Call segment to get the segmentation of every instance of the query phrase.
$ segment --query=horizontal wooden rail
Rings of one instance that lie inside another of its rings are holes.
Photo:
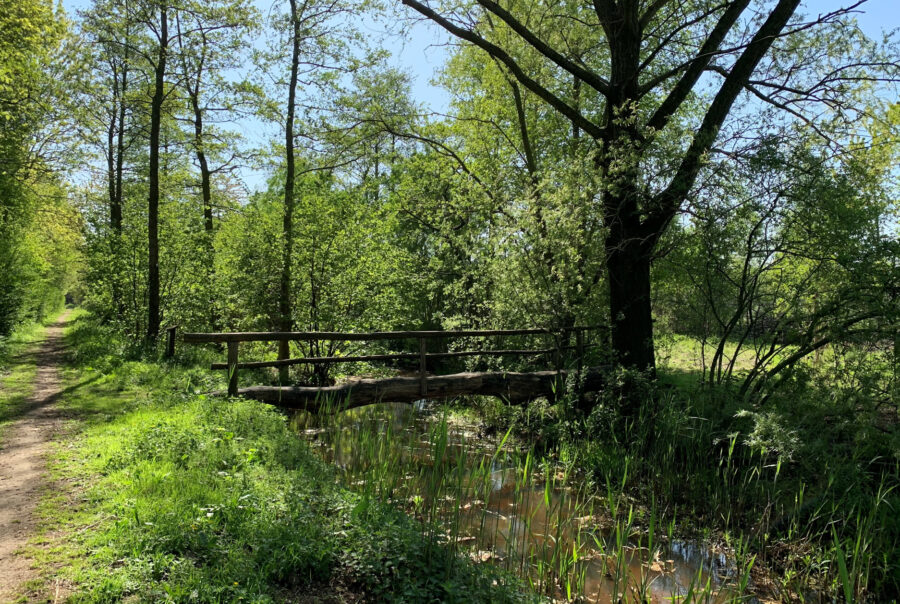
[[[237,368],[242,369],[281,367],[308,364],[330,364],[350,362],[382,361],[404,359],[417,359],[421,357],[418,353],[399,353],[393,354],[332,357],[307,357],[279,360],[238,363]],[[498,350],[464,351],[441,353],[428,353],[424,356],[428,359],[465,357],[470,356],[521,356],[549,354],[556,352],[558,348],[547,348],[549,349],[526,350]],[[212,363],[210,369],[221,370],[229,368],[227,363]],[[560,348],[559,350],[571,350],[576,347],[569,346]]]
[[[373,361],[382,361],[400,359],[419,359],[419,353],[399,353],[397,354],[371,355],[336,357],[307,357],[267,361],[247,362],[238,363],[237,368],[244,369],[278,367],[283,367],[304,364],[328,364],[348,362]],[[228,369],[227,363],[213,363],[210,368],[214,370]]]
[[[366,361],[381,361],[405,359],[419,359],[419,395],[424,398],[429,392],[429,383],[427,375],[427,358],[448,358],[472,356],[539,355],[554,354],[558,370],[561,351],[575,349],[578,357],[579,371],[585,347],[584,332],[589,331],[603,330],[604,326],[579,326],[567,328],[540,328],[495,330],[395,331],[360,333],[344,332],[242,332],[220,333],[183,333],[183,341],[189,344],[212,343],[227,343],[227,363],[215,363],[211,365],[212,369],[226,369],[228,373],[228,394],[235,397],[238,393],[238,373],[240,369],[275,367],[283,368],[294,365],[307,364],[327,364]],[[239,363],[239,342],[332,341],[358,341],[403,340],[418,339],[420,352],[336,357],[310,357]],[[428,339],[530,335],[572,334],[576,335],[576,346],[557,346],[553,348],[530,350],[513,349],[501,350],[477,350],[437,353],[428,353],[426,343]],[[168,332],[167,353],[170,357],[174,352],[175,327]]]
[[[343,341],[366,341],[412,339],[432,339],[445,338],[531,335],[576,332],[580,330],[595,330],[602,329],[602,325],[593,327],[545,328],[507,330],[445,330],[423,331],[397,331],[358,333],[352,332],[236,332],[214,333],[183,333],[184,343],[210,343],[264,341],[318,341],[322,340]]]

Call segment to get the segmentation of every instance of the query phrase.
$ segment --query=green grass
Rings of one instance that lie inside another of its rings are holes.
[[[33,384],[37,369],[36,358],[33,353],[39,341],[44,337],[45,326],[34,321],[20,325],[9,337],[0,337],[0,442],[2,442],[4,429],[17,416],[24,402],[33,391]]]
[[[699,339],[692,336],[675,334],[667,336],[660,336],[657,346],[657,364],[660,371],[668,380],[681,387],[689,387],[695,385],[702,377],[715,352],[717,341],[707,342],[705,346]],[[754,342],[745,342],[735,361],[734,374],[742,375],[752,368],[755,362]],[[734,356],[737,345],[735,341],[727,341],[724,347],[726,362]]]
[[[221,386],[209,371],[141,357],[137,349],[79,314],[66,335],[72,351],[63,406],[77,421],[57,452],[54,475],[70,484],[70,496],[48,498],[43,509],[46,533],[66,535],[44,560],[48,583],[56,565],[76,588],[73,602],[267,602],[292,601],[307,593],[359,594],[372,601],[520,601],[533,599],[514,578],[488,565],[474,565],[431,539],[421,525],[390,504],[347,491],[339,483],[332,468],[315,457],[289,427],[284,415],[258,402],[209,398],[201,393]],[[79,502],[75,511],[65,511],[64,500]]]

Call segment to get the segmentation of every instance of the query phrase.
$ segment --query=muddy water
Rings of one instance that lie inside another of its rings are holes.
[[[661,536],[659,527],[652,543],[646,530],[640,531],[625,519],[630,511],[626,503],[613,510],[560,469],[536,463],[532,457],[478,437],[463,426],[449,426],[426,405],[411,406],[382,404],[352,410],[323,421],[301,413],[294,420],[295,426],[327,460],[339,466],[350,485],[397,501],[422,520],[435,523],[443,531],[436,536],[475,560],[494,563],[525,577],[546,594],[566,600],[578,596],[597,602],[637,601],[672,602],[691,594],[694,601],[725,602],[740,597],[734,587],[739,574],[724,554],[692,542]]]

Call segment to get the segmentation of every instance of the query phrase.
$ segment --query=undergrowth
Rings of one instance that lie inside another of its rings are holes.
[[[494,433],[512,428],[514,433],[541,443],[547,454],[576,459],[577,468],[609,502],[624,497],[657,506],[661,525],[677,521],[680,533],[722,541],[739,565],[743,559],[769,569],[768,595],[787,601],[823,598],[851,601],[885,602],[900,599],[900,433],[895,409],[887,421],[883,404],[872,412],[856,398],[833,395],[834,390],[826,380],[799,382],[761,403],[744,401],[730,387],[664,387],[639,375],[610,375],[610,387],[589,402],[590,413],[580,414],[572,400],[564,399],[554,404],[539,400],[520,408],[509,408],[487,400],[478,401],[479,414]],[[637,399],[641,401],[636,414],[621,413]]]

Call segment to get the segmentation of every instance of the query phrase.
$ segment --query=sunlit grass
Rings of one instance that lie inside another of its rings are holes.
[[[2,442],[3,434],[8,424],[15,419],[23,404],[34,390],[34,381],[37,370],[37,361],[34,352],[38,343],[44,336],[46,329],[41,323],[29,322],[21,325],[8,337],[0,338],[0,442]]]

